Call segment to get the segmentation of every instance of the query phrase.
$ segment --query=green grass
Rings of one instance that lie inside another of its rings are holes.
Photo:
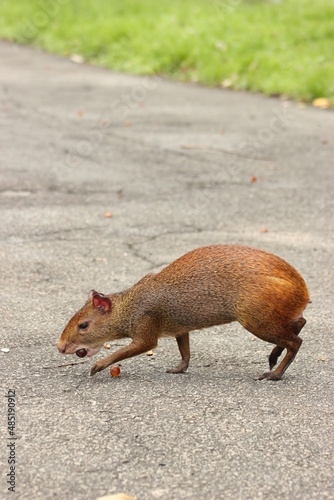
[[[334,106],[334,2],[330,0],[247,0],[17,0],[0,0],[0,37],[40,47],[52,52],[68,55],[75,53],[81,55],[88,61],[117,70],[140,74],[161,74],[185,81],[194,81],[206,84],[231,86],[236,89],[248,89],[269,94],[282,93],[299,100],[310,101],[318,97],[328,97]]]

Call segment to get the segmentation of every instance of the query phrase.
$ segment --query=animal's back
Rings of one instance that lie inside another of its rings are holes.
[[[216,324],[227,323],[236,320],[247,326],[247,320],[243,321],[245,316],[263,317],[269,309],[286,309],[286,305],[290,302],[294,313],[297,317],[304,309],[309,299],[308,293],[305,282],[298,272],[289,264],[279,257],[265,251],[245,246],[231,245],[214,245],[193,250],[175,261],[154,277],[155,286],[159,288],[163,309],[168,311],[168,318],[170,322],[181,323],[188,327],[194,324],[195,328],[202,328]]]

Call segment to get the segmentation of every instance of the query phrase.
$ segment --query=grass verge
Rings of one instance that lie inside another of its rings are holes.
[[[320,97],[327,97],[334,106],[334,3],[330,0],[288,0],[255,1],[227,0],[84,0],[0,0],[0,37],[11,40],[40,47],[48,51],[65,55],[80,54],[88,61],[116,70],[139,74],[161,74],[181,80],[263,92],[267,94],[285,94],[292,98],[308,102]]]

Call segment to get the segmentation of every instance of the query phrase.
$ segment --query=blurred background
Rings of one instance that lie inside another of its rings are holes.
[[[189,81],[228,88],[259,91],[269,95],[283,95],[324,108],[334,106],[334,1],[328,0],[218,0],[73,0],[0,0],[0,37],[23,44],[30,44],[54,53],[65,55],[78,63],[86,61],[115,70],[137,74],[157,74],[184,81]]]

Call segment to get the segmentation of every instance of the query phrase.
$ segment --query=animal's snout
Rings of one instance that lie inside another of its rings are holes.
[[[66,350],[67,346],[66,341],[59,340],[58,345],[57,343],[57,347],[60,353],[64,354]]]

